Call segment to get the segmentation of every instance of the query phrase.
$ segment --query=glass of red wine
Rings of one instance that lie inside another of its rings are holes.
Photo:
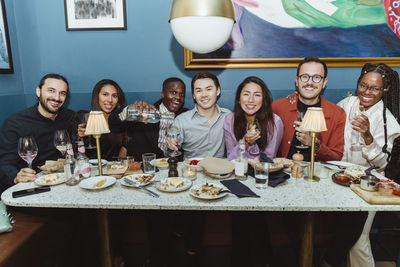
[[[38,148],[34,138],[31,136],[28,136],[24,137],[20,137],[18,143],[18,154],[22,159],[28,163],[29,168],[33,169],[32,168],[32,163],[38,153]]]

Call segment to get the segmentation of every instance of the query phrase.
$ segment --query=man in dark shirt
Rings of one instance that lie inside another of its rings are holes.
[[[109,118],[110,131],[128,131],[128,133],[132,138],[128,144],[128,155],[133,156],[136,161],[140,161],[143,153],[155,153],[157,158],[165,157],[162,149],[165,142],[166,131],[172,123],[171,121],[161,119],[159,123],[152,123],[132,122],[124,121],[125,118],[122,115],[127,113],[125,107],[125,112],[111,114]],[[187,109],[183,107],[185,99],[185,83],[179,78],[172,77],[167,79],[163,82],[163,86],[161,94],[161,99],[154,103],[154,105],[162,114],[169,113],[176,116],[180,114],[187,110]]]
[[[68,95],[68,81],[62,76],[58,74],[47,74],[41,80],[36,90],[36,94],[38,98],[38,103],[33,106],[12,115],[5,120],[0,131],[0,193],[9,187],[17,183],[33,181],[36,177],[37,167],[43,165],[46,160],[56,160],[63,155],[55,148],[53,140],[55,131],[64,129],[71,133],[74,126],[75,113],[71,110],[62,108]],[[38,147],[38,153],[32,164],[32,169],[27,168],[27,163],[18,156],[18,139],[25,136],[33,136]]]

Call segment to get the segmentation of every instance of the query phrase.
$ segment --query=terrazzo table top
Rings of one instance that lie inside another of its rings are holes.
[[[196,210],[233,211],[237,210],[244,211],[338,211],[400,211],[400,205],[370,205],[358,196],[349,188],[334,183],[331,179],[332,171],[316,168],[316,172],[321,178],[320,182],[309,182],[302,179],[295,179],[291,178],[284,183],[274,188],[270,187],[264,190],[254,188],[254,178],[250,177],[243,183],[250,187],[260,198],[247,197],[239,198],[232,194],[228,194],[220,199],[210,200],[201,200],[190,195],[189,190],[176,193],[169,193],[158,191],[152,183],[146,187],[156,192],[161,197],[155,198],[139,189],[121,185],[120,179],[113,185],[107,188],[99,190],[88,190],[80,188],[79,185],[69,186],[63,184],[52,186],[51,191],[18,198],[12,198],[11,192],[34,187],[34,183],[20,183],[4,191],[0,198],[8,206],[59,208],[82,208],[105,209],[137,209],[156,210],[160,209],[169,210]],[[220,184],[219,180],[208,177],[202,173],[198,173],[197,178],[192,185],[202,184],[209,182]],[[156,174],[158,178],[167,178],[167,170],[162,170]],[[183,163],[179,163],[179,173]],[[232,175],[229,179],[235,178]]]

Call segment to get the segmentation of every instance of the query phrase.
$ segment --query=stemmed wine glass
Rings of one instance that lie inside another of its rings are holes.
[[[167,147],[166,152],[167,155],[171,157],[176,157],[182,154],[180,150],[179,151],[180,147],[179,143],[180,139],[180,130],[173,126],[171,126],[167,132],[167,138],[171,139],[169,140],[174,140],[178,142],[178,144],[176,145],[178,148],[178,150],[173,150]]]
[[[95,149],[96,147],[96,146],[92,144],[91,140],[91,136],[88,136],[88,144],[86,148],[87,149]],[[86,112],[88,113],[84,113],[84,120],[83,124],[86,125],[83,127],[86,127],[89,116],[90,113]]]
[[[70,143],[70,139],[68,134],[66,130],[56,130],[54,136],[54,144],[57,150],[59,150],[62,154],[64,158],[67,150],[67,144]]]
[[[297,121],[302,122],[303,119],[305,115],[305,111],[298,111],[297,117]],[[306,145],[305,145],[302,143],[301,144],[296,146],[296,148],[301,149],[306,149],[310,147]]]
[[[247,123],[247,130],[246,134],[254,136],[259,136],[260,134],[261,133],[259,124],[257,120],[256,119],[252,122],[254,123]],[[259,150],[258,146],[251,146],[250,150],[249,148],[249,153],[254,155],[259,154],[260,150]]]
[[[25,137],[20,137],[18,143],[18,154],[23,160],[27,162],[30,169],[32,169],[32,163],[38,153],[38,148],[34,138],[31,136],[27,136]]]

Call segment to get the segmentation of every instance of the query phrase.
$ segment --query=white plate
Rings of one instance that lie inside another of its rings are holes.
[[[79,184],[80,187],[86,189],[93,190],[97,190],[105,188],[112,185],[116,182],[116,178],[115,178],[111,176],[97,176],[89,178],[88,178],[81,181]],[[104,179],[106,179],[105,183],[102,186],[98,187],[94,187],[95,184]]]
[[[47,183],[46,184],[45,179],[44,181],[46,175],[42,175],[35,179],[34,182],[36,184],[41,186],[48,185],[55,185],[60,184],[65,182],[65,177],[64,173],[57,173],[58,174],[58,178],[55,181]]]
[[[186,178],[184,178],[178,177],[181,178],[183,180],[184,184],[180,187],[176,188],[170,185],[169,184],[169,180],[172,178],[167,178],[163,179],[158,183],[155,184],[155,186],[158,190],[166,192],[179,192],[184,191],[190,188],[192,184],[192,181]]]
[[[196,198],[202,199],[205,200],[212,200],[221,198],[227,195],[228,193],[226,192],[218,194],[220,195],[214,196],[205,195],[203,194],[197,195],[192,192],[192,190],[197,190],[201,189],[201,187],[205,184],[201,184],[199,185],[193,186],[193,188],[189,190],[190,194],[191,195]],[[216,184],[210,183],[207,184],[224,189],[222,186]]]
[[[131,174],[133,175],[128,175],[121,178],[120,183],[125,186],[132,187],[137,187],[135,186],[130,184],[124,181],[125,178],[129,179],[136,183],[137,182],[137,177],[142,176],[147,174]],[[155,176],[153,175],[152,174],[153,178],[152,179],[145,183],[141,183],[140,185],[145,186],[149,184]]]
[[[160,169],[167,169],[169,167],[168,162],[166,166],[163,166],[157,165],[164,159],[167,161],[168,161],[168,158],[159,158],[154,160],[153,160],[149,163],[156,167]]]
[[[190,167],[195,169],[199,172],[203,170],[203,168],[201,166],[197,165],[191,165],[187,163],[186,162],[184,159],[183,163],[185,166]],[[194,157],[196,158],[190,158],[186,160],[189,160],[189,162],[192,160],[196,160],[200,161],[204,158]]]
[[[91,159],[90,158],[89,163],[94,166],[98,166],[98,160],[96,159]],[[101,159],[102,165],[103,166],[107,164],[108,162],[107,160],[103,159]]]
[[[234,173],[232,172],[224,174],[215,174],[204,171],[205,174],[213,178],[218,179],[226,179],[230,177],[232,177],[230,176]]]

